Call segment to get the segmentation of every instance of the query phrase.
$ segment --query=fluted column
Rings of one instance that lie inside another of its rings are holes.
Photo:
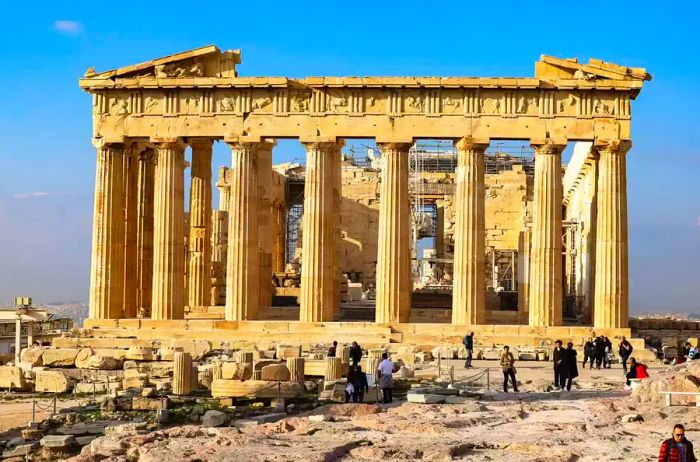
[[[532,145],[535,152],[535,166],[532,237],[530,256],[529,309],[529,325],[541,327],[562,325],[562,319],[562,189],[562,171],[561,154],[566,145],[546,144]]]
[[[136,226],[137,242],[136,271],[137,287],[136,296],[137,316],[142,317],[150,317],[151,307],[151,293],[153,274],[153,239],[154,221],[153,208],[154,196],[155,156],[152,148],[138,154],[137,177],[137,222]]]
[[[232,152],[232,163],[230,171],[230,193],[227,269],[226,320],[249,320],[256,319],[259,308],[259,262],[258,239],[258,163],[257,155],[258,143],[229,142]]]
[[[225,211],[229,211],[230,190],[230,186],[228,183],[229,171],[229,167],[221,166],[218,171],[218,178],[216,186],[219,191],[219,210]]]
[[[173,371],[172,390],[174,395],[182,396],[190,394],[192,381],[192,358],[189,352],[175,352],[173,362]]]
[[[212,212],[212,261],[211,286],[212,284],[210,305],[225,305],[227,252],[228,242],[228,212],[221,210],[216,210]]]
[[[274,203],[272,209],[272,272],[283,272],[285,269],[285,250],[286,228],[286,222],[285,203]]]
[[[124,247],[123,194],[123,144],[96,142],[97,153],[93,226],[89,311],[91,319],[117,319],[121,314],[123,303],[124,274],[123,269]]]
[[[260,143],[258,153],[258,195],[259,207],[258,211],[259,249],[260,278],[259,287],[259,303],[261,307],[269,307],[272,303],[272,293],[273,289],[272,280],[272,211],[271,206],[272,184],[272,150],[275,144],[274,142]]]
[[[412,284],[411,275],[410,226],[410,210],[408,184],[408,153],[411,143],[388,143],[379,145],[382,155],[383,165],[381,175],[378,246],[376,285],[376,323],[408,322],[410,314]]]
[[[183,319],[185,299],[184,284],[185,257],[183,247],[185,233],[184,192],[184,170],[186,164],[184,158],[184,144],[176,141],[157,142],[157,160],[155,172],[154,203],[154,228],[152,303],[151,318],[156,320]]]
[[[302,218],[302,252],[300,306],[300,320],[309,322],[332,321],[334,312],[335,268],[335,246],[338,242],[333,235],[335,202],[333,196],[334,169],[336,169],[342,142],[310,142],[305,144],[307,155],[305,178],[304,208]]]
[[[333,219],[333,225],[332,232],[335,240],[334,245],[335,252],[334,259],[334,288],[332,293],[333,297],[332,305],[333,309],[330,314],[331,320],[340,319],[341,290],[343,278],[341,254],[342,246],[342,219],[341,215],[342,189],[342,155],[340,150],[332,152],[335,158],[332,174],[332,181],[333,211],[332,215]]]
[[[122,318],[135,318],[137,314],[137,291],[138,287],[137,272],[137,229],[138,223],[137,218],[138,156],[143,147],[138,143],[132,143],[125,149],[123,182],[125,235],[124,256],[124,296]]]
[[[594,326],[598,328],[628,328],[628,298],[629,294],[628,277],[628,243],[627,208],[626,155],[631,146],[630,141],[615,141],[596,146],[599,155],[598,164],[597,197],[597,214],[595,260],[594,307]]]
[[[456,216],[454,242],[453,296],[452,315],[452,325],[483,324],[486,320],[485,297],[485,222],[484,153],[489,143],[477,143],[470,138],[464,138],[456,142],[458,161],[456,176],[456,185],[455,204]]]
[[[212,172],[211,168],[212,154],[212,140],[198,140],[191,143],[192,155],[189,226],[188,294],[188,303],[190,307],[209,305],[211,297],[211,273],[212,257],[211,234]]]

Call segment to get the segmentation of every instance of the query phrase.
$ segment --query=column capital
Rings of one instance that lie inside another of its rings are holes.
[[[205,148],[211,149],[213,144],[213,140],[209,138],[187,138],[187,144],[193,149],[207,149]]]
[[[566,143],[556,143],[551,140],[547,139],[541,141],[531,140],[531,148],[535,151],[536,155],[560,155],[566,147]]]
[[[408,152],[414,144],[413,142],[401,141],[402,142],[396,141],[377,141],[377,145],[381,152],[386,150],[395,151],[403,151]]]
[[[334,138],[319,138],[315,140],[308,138],[300,141],[304,146],[306,150],[317,149],[323,151],[334,150],[338,150],[342,148],[344,144],[344,140],[337,140]]]
[[[453,140],[455,148],[461,151],[485,151],[489,147],[490,143],[490,139],[486,138],[482,138],[478,139],[470,136],[467,136],[462,138]]]
[[[97,138],[97,137],[92,139],[93,146],[97,149],[112,148],[124,148],[125,139],[117,139]]]
[[[140,161],[144,161],[148,162],[154,160],[154,153],[153,149],[149,148],[147,148],[138,153],[138,160]]]
[[[149,141],[155,145],[160,148],[184,149],[186,145],[181,137],[152,137]]]
[[[594,150],[598,152],[604,151],[612,153],[617,153],[626,154],[631,148],[632,144],[631,140],[621,140],[617,139],[611,140],[606,140],[596,139],[594,143]]]

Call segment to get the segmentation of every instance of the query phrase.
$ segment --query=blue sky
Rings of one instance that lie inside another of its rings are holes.
[[[696,290],[700,276],[700,154],[697,143],[700,71],[697,50],[700,9],[695,2],[565,2],[343,2],[169,2],[110,3],[66,1],[4,2],[4,23],[0,33],[0,244],[0,303],[10,301],[14,295],[29,294],[42,301],[87,299],[95,154],[90,142],[91,98],[79,90],[77,80],[90,65],[101,71],[212,43],[223,49],[242,48],[241,75],[281,75],[286,76],[335,75],[531,76],[540,54],[586,59],[594,57],[630,66],[646,67],[654,76],[633,106],[633,148],[628,157],[631,310],[700,311]],[[299,144],[284,142],[275,149],[276,162],[302,155]],[[226,163],[226,149],[216,147],[215,163]]]

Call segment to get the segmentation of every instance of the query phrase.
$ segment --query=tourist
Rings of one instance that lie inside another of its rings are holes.
[[[556,390],[562,389],[564,385],[563,381],[562,372],[562,362],[563,360],[562,353],[564,350],[562,347],[562,340],[556,340],[554,349],[552,353],[553,359],[554,381],[554,386]]]
[[[368,382],[366,374],[362,370],[361,366],[358,365],[354,370],[353,375],[352,381],[354,390],[353,402],[359,403],[363,403],[365,393],[370,391],[369,390]]]
[[[383,403],[391,403],[393,398],[392,394],[393,382],[393,365],[386,352],[382,354],[382,360],[378,367],[380,388],[381,388],[383,396]]]
[[[676,424],[673,429],[672,437],[664,441],[661,446],[659,453],[658,462],[697,462],[697,458],[695,456],[692,443],[685,438],[685,427],[681,424]]]
[[[614,359],[612,352],[612,343],[608,337],[603,337],[604,348],[603,367],[606,368],[611,368],[612,359]]]
[[[690,351],[692,347],[692,345],[690,342],[686,342],[682,350],[682,354],[677,356],[676,360],[676,364],[681,364],[687,361],[689,357]]]
[[[586,363],[590,361],[590,365],[589,368],[593,369],[595,353],[595,349],[592,336],[584,345],[584,357],[583,361],[582,366],[585,370]]]
[[[598,369],[600,369],[604,359],[605,353],[605,342],[603,336],[598,336],[594,341],[594,347],[596,367]]]
[[[566,388],[567,392],[571,390],[572,382],[574,378],[578,377],[577,362],[577,353],[573,346],[573,342],[568,342],[566,349],[562,351],[562,367],[561,365],[562,388]]]
[[[688,352],[687,359],[689,360],[693,360],[697,359],[700,355],[698,348],[691,345]]]
[[[627,380],[626,382],[627,386],[631,386],[631,379],[643,379],[649,377],[647,370],[647,366],[642,363],[638,363],[634,357],[630,357],[629,371],[626,375]]]
[[[338,342],[337,341],[333,341],[332,345],[329,349],[328,354],[327,352],[327,357],[336,357],[337,346]]]
[[[359,365],[362,358],[362,349],[360,345],[355,341],[353,341],[351,346],[349,350],[350,363],[353,367]]]
[[[622,362],[624,374],[628,373],[627,372],[627,362],[633,350],[633,347],[629,341],[628,341],[624,335],[619,345],[619,354]]]
[[[518,392],[516,377],[516,369],[514,365],[515,359],[512,353],[509,352],[509,347],[504,345],[503,351],[500,358],[500,364],[502,368],[504,379],[503,387],[506,394],[508,391],[508,379],[510,376],[513,386],[514,392]]]
[[[349,403],[351,400],[355,401],[356,391],[353,381],[354,381],[354,372],[355,374],[354,368],[351,367],[348,372],[347,379],[347,383],[345,389],[345,403]]]
[[[472,368],[471,364],[473,355],[473,341],[474,333],[473,331],[463,337],[463,343],[466,349],[467,355],[464,367],[467,368]]]

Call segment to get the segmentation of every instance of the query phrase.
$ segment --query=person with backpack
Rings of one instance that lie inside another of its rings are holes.
[[[594,364],[595,350],[594,344],[593,342],[593,338],[589,338],[587,342],[584,345],[583,351],[584,355],[582,366],[585,370],[586,363],[590,361],[590,365],[589,368],[592,369]]]
[[[623,370],[626,375],[627,372],[627,362],[633,351],[633,347],[629,341],[628,341],[624,335],[619,345],[619,353],[623,367]]]
[[[564,388],[564,382],[562,373],[563,367],[563,354],[564,350],[562,346],[562,340],[556,340],[555,347],[552,352],[553,361],[554,381],[554,386],[555,390],[560,390]]]
[[[471,364],[473,355],[473,341],[474,333],[473,331],[463,337],[463,343],[467,351],[467,355],[464,367],[467,368],[472,368]]]
[[[664,441],[661,446],[658,459],[658,462],[697,462],[697,459],[694,453],[693,444],[685,438],[685,427],[681,424],[676,424],[673,429],[672,437]]]

